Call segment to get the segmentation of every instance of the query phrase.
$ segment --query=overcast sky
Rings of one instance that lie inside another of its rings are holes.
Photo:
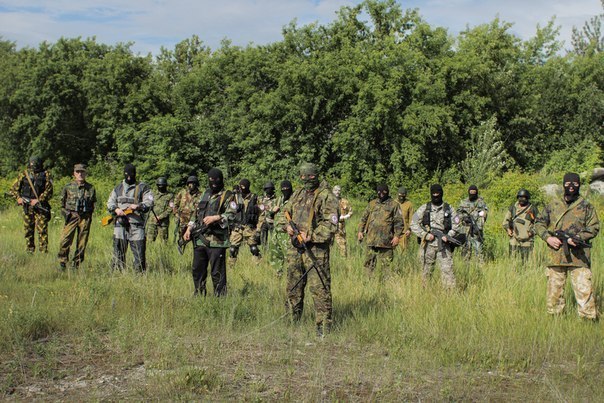
[[[195,34],[214,50],[223,38],[230,39],[235,45],[262,44],[281,40],[281,28],[295,18],[299,26],[315,22],[326,24],[335,19],[335,12],[342,6],[359,4],[357,0],[124,0],[0,0],[0,36],[7,40],[15,41],[18,47],[36,46],[43,41],[55,42],[60,36],[71,38],[96,36],[98,42],[112,45],[118,42],[134,42],[132,49],[136,52],[157,54],[161,46],[172,49],[175,44]],[[433,26],[444,26],[454,35],[465,28],[492,21],[497,16],[514,24],[512,32],[525,40],[534,35],[537,24],[545,25],[551,17],[556,16],[556,23],[561,26],[560,39],[565,41],[565,48],[570,48],[570,36],[573,25],[580,26],[592,16],[602,13],[601,0],[398,0],[404,9],[418,7],[422,16]]]

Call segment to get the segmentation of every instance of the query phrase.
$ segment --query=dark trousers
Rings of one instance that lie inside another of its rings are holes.
[[[195,289],[195,293],[205,295],[206,291],[206,283],[208,272],[208,266],[211,266],[211,275],[214,291],[214,295],[219,296],[225,295],[227,291],[226,260],[226,248],[213,248],[205,246],[195,246],[194,251],[192,269],[192,273]]]
[[[125,266],[125,256],[129,244],[132,251],[134,268],[136,270],[142,272],[146,270],[146,243],[145,239],[138,241],[136,241],[114,238],[113,267],[115,269],[123,270]]]

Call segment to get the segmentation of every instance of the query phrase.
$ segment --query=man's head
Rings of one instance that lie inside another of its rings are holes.
[[[129,163],[124,166],[124,180],[127,184],[131,185],[136,183],[136,169],[134,165]]]
[[[189,191],[189,192],[193,192],[197,190],[199,187],[199,181],[197,177],[198,176],[192,175],[187,178],[187,180],[186,184]]]
[[[271,181],[269,181],[264,184],[263,189],[266,195],[270,197],[274,196],[275,192],[275,186],[273,182]]]
[[[566,173],[563,178],[564,196],[567,203],[571,203],[578,199],[580,192],[580,178],[578,174],[574,173]]]
[[[78,183],[82,183],[86,180],[87,174],[87,170],[85,165],[83,164],[75,164],[74,167],[74,173],[73,171],[74,178]]]
[[[304,185],[306,190],[315,190],[319,185],[318,168],[315,164],[311,163],[303,163],[300,168],[300,179]]]
[[[168,183],[166,178],[164,177],[159,177],[156,182],[158,189],[161,193],[165,193],[167,190]]]
[[[43,169],[43,165],[42,160],[40,157],[36,156],[31,156],[29,160],[28,166],[31,171],[38,173],[36,172],[41,172]]]
[[[245,179],[240,180],[239,184],[239,188],[243,196],[250,194],[250,189],[251,183],[249,180],[244,178]]]
[[[442,186],[439,184],[432,184],[430,188],[431,199],[431,203],[435,205],[440,206],[443,202],[443,196],[444,192]]]
[[[220,192],[224,188],[223,175],[221,170],[217,168],[213,168],[208,171],[207,177],[208,175],[208,183],[211,190],[213,194]]]
[[[341,187],[338,185],[337,185],[333,187],[332,192],[337,198],[340,198],[341,194]]]
[[[476,201],[478,198],[478,190],[477,186],[473,185],[471,185],[468,189],[468,197],[470,201]]]
[[[378,184],[376,187],[377,196],[379,200],[383,202],[389,198],[389,189],[388,185],[384,184]]]
[[[292,183],[288,180],[283,180],[280,185],[281,191],[283,195],[284,200],[288,200],[291,196],[293,192],[293,190]]]
[[[517,194],[517,199],[520,206],[524,206],[528,205],[530,198],[530,194],[528,190],[524,189],[520,189]]]
[[[401,203],[405,201],[406,201],[407,195],[407,189],[404,187],[399,187],[398,190],[398,199]]]

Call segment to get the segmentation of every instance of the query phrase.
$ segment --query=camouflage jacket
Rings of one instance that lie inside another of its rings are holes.
[[[336,231],[339,218],[338,204],[336,199],[325,183],[313,191],[308,191],[305,189],[299,189],[290,197],[290,202],[285,205],[282,211],[290,214],[294,223],[298,226],[299,230],[310,236],[310,243],[323,244],[330,243]]]
[[[144,226],[145,220],[145,215],[149,209],[153,208],[153,194],[150,187],[142,182],[130,185],[123,181],[113,189],[107,202],[107,209],[110,214],[114,215],[117,207],[125,211],[130,204],[138,204],[140,209],[127,216],[129,225]],[[121,227],[120,220],[115,220],[115,226]]]
[[[231,191],[227,190],[223,190],[215,194],[211,193],[210,189],[207,189],[201,196],[195,210],[195,216],[188,224],[192,234],[192,238],[195,246],[205,246],[213,248],[227,248],[230,246],[229,239],[229,229],[234,220],[237,209],[237,204]],[[203,224],[203,218],[212,215],[220,215],[221,219],[207,227]]]
[[[169,192],[165,193],[158,193],[154,201],[154,212],[157,217],[157,219],[153,214],[150,218],[150,223],[155,224],[161,227],[168,226],[169,224],[169,217],[173,210],[174,204],[173,200],[175,196]]]
[[[289,203],[291,199],[285,200],[282,195],[277,200],[276,206],[275,206],[278,210],[275,215],[274,220],[274,226],[275,232],[284,233],[286,232],[287,222],[284,213],[286,207]]]
[[[276,196],[270,197],[266,195],[260,198],[259,207],[261,212],[259,220],[259,225],[262,225],[263,222],[269,225],[269,227],[273,227],[274,223],[274,219],[275,213],[274,209],[277,204],[277,200]]]
[[[94,186],[88,182],[84,182],[81,186],[76,181],[72,181],[63,188],[61,198],[61,207],[66,210],[80,214],[90,214],[94,211],[95,203],[97,202],[96,193]]]
[[[180,222],[181,227],[186,225],[190,221],[193,214],[199,201],[202,196],[202,192],[198,190],[192,194],[186,188],[179,190],[173,201],[174,205],[174,213],[176,217]]]
[[[444,232],[445,228],[445,219],[446,217],[451,220],[451,229],[445,234],[452,237],[456,236],[460,229],[460,218],[455,212],[451,206],[443,202],[439,207],[430,203],[431,209],[429,214],[430,218],[430,223],[427,227],[423,223],[424,214],[426,211],[427,204],[421,205],[412,217],[410,228],[413,233],[423,241],[431,229],[436,229]],[[438,246],[438,241],[436,238],[431,241],[426,243],[434,246]],[[446,205],[449,208],[445,209]]]
[[[383,248],[393,248],[391,241],[395,236],[401,238],[403,230],[403,219],[399,203],[391,198],[389,198],[383,202],[378,199],[371,200],[364,212],[358,227],[358,232],[365,234],[364,239],[367,246]]]
[[[483,231],[487,218],[488,212],[488,208],[482,197],[478,197],[477,201],[470,201],[468,198],[462,201],[457,211],[460,217],[464,232],[469,233],[470,224],[464,221],[464,217],[470,215],[474,220],[477,225],[479,230]]]
[[[600,226],[596,210],[589,202],[582,197],[580,197],[574,202],[569,207],[563,199],[556,199],[546,206],[538,217],[535,226],[535,231],[544,241],[556,230],[563,230],[575,235],[583,241],[589,241],[598,234]],[[571,262],[568,262],[562,247],[558,250],[550,249],[551,266],[591,267],[590,252],[590,248],[576,248],[569,246],[570,258]]]
[[[53,184],[51,174],[47,171],[43,171],[36,173],[28,169],[19,174],[17,178],[13,183],[9,192],[15,199],[22,197],[26,197],[32,199],[36,199],[36,193],[38,201],[48,203],[53,195]],[[29,176],[30,180],[34,186],[35,192],[31,189],[27,176]]]
[[[407,200],[402,203],[399,202],[403,220],[403,232],[407,232],[410,228],[412,218],[413,214],[413,204],[408,200]]]
[[[509,208],[502,223],[504,230],[512,229],[513,235],[510,239],[510,245],[515,246],[527,247],[533,245],[535,236],[534,225],[539,212],[536,207],[530,203],[526,206],[520,206],[518,202],[517,202]]]

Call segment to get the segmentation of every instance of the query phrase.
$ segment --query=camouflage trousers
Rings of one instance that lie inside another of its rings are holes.
[[[312,252],[316,258],[320,266],[318,269],[321,274],[321,280],[318,276],[317,270],[313,269],[303,278],[303,274],[312,266],[312,262],[307,253],[301,254],[292,246],[288,248],[287,253],[288,276],[287,287],[287,308],[292,314],[293,320],[298,320],[302,317],[305,289],[308,282],[309,288],[312,295],[315,309],[315,320],[318,328],[325,332],[330,330],[332,318],[332,306],[331,283],[329,260],[329,244],[315,244],[310,246]],[[294,287],[298,282],[298,286]]]
[[[60,263],[65,264],[69,261],[69,251],[75,236],[76,239],[76,249],[73,256],[73,262],[75,266],[77,266],[84,261],[85,250],[87,245],[92,220],[92,216],[81,216],[71,212],[67,217],[61,235],[58,256]]]
[[[483,260],[483,234],[480,238],[476,237],[472,237],[468,235],[466,243],[462,247],[461,253],[464,258],[469,259],[474,255],[481,261]]]
[[[164,242],[164,243],[168,241],[169,233],[169,225],[162,225],[160,226],[156,224],[149,223],[147,226],[147,239],[153,242],[157,239],[158,235],[160,240]]]
[[[338,229],[334,237],[334,241],[338,248],[340,255],[344,257],[347,257],[347,245],[346,234],[345,230],[339,229]]]
[[[390,276],[394,255],[392,248],[381,248],[368,246],[365,255],[364,267],[367,271],[367,274],[371,277],[376,271],[380,273],[382,277],[386,278]]]
[[[274,231],[274,235],[271,240],[269,252],[269,263],[278,273],[282,272],[285,266],[287,258],[287,253],[290,248],[291,244],[291,240],[289,236],[286,232],[282,232]]]
[[[592,285],[592,274],[591,269],[584,267],[551,266],[546,268],[546,273],[548,278],[546,300],[547,308],[547,312],[554,315],[563,313],[565,305],[565,300],[563,294],[567,276],[570,272],[571,283],[577,304],[577,310],[580,317],[591,319],[596,319],[597,313],[596,305]]]
[[[230,253],[229,260],[232,264],[236,261],[239,249],[244,242],[248,245],[253,256],[260,259],[260,252],[258,246],[259,242],[259,238],[257,230],[248,226],[244,226],[242,227],[237,227],[232,230],[229,238],[230,248]]]
[[[454,289],[456,285],[456,281],[453,269],[453,255],[452,250],[448,247],[444,246],[444,249],[439,249],[438,245],[427,244],[419,249],[419,259],[422,266],[422,279],[425,286],[432,273],[436,262],[439,261],[441,273],[441,281],[444,288],[449,289]]]
[[[35,211],[31,213],[24,213],[23,220],[24,218],[24,226],[27,252],[34,252],[35,250],[34,233],[38,233],[39,246],[38,247],[40,252],[46,253],[48,250],[48,226],[49,218],[46,214]]]
[[[509,252],[510,256],[519,256],[523,262],[527,261],[530,257],[532,253],[533,249],[533,245],[527,246],[522,246],[509,244]]]

